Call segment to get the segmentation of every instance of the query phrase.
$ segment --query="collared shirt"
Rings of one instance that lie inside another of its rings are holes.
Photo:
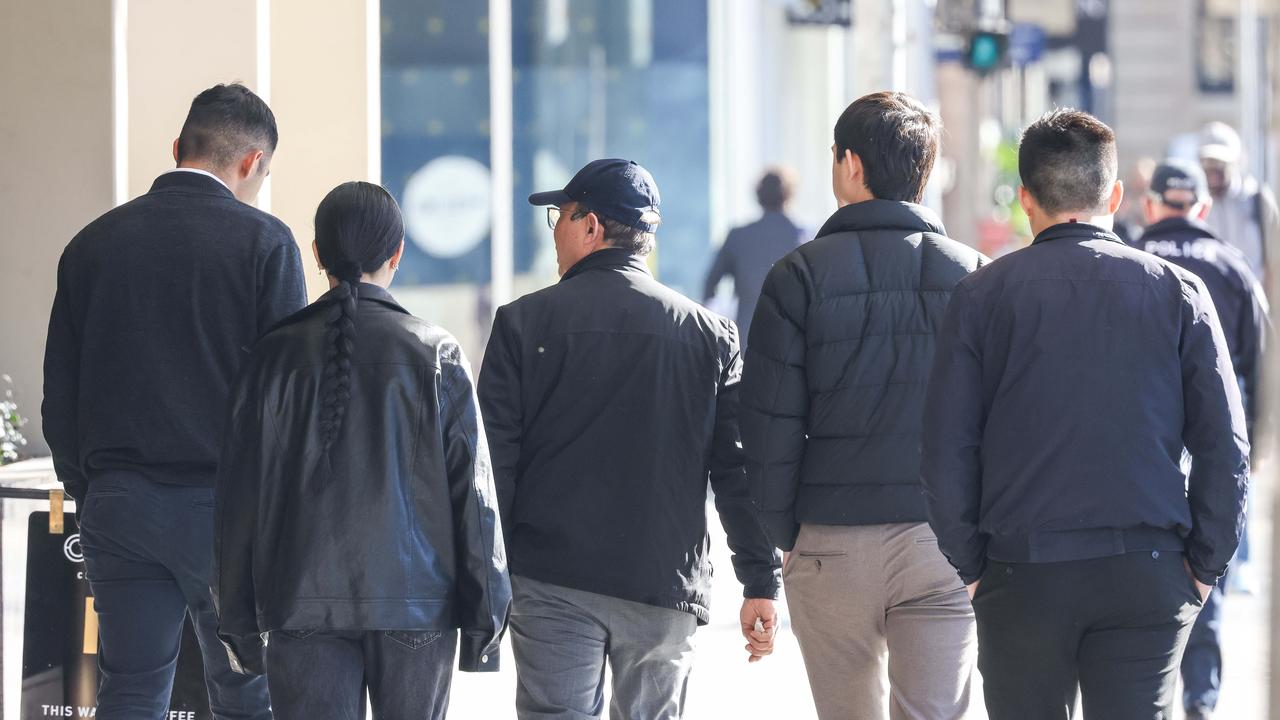
[[[224,187],[230,190],[230,189],[226,182],[216,175],[203,169],[186,167],[180,167],[167,171],[164,174],[179,172],[185,172],[203,175],[211,178],[215,180]]]

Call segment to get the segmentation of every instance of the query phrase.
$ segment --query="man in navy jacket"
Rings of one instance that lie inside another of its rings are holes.
[[[1030,247],[1003,257],[959,282],[939,338],[925,413],[923,479],[939,544],[973,594],[986,701],[991,718],[1069,718],[1079,688],[1086,717],[1171,718],[1176,670],[1190,628],[1207,593],[1226,569],[1241,533],[1248,476],[1248,442],[1241,398],[1221,326],[1205,284],[1193,273],[1123,244],[1109,229],[1123,190],[1116,178],[1115,138],[1110,128],[1084,112],[1056,109],[1027,128],[1019,150],[1021,201],[1037,237]],[[1191,459],[1189,475],[1184,473],[1184,447]]]

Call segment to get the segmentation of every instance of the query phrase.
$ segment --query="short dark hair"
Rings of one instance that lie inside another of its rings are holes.
[[[837,121],[833,132],[838,161],[842,161],[846,150],[858,155],[863,165],[867,187],[875,198],[919,203],[935,162],[941,139],[941,122],[938,116],[909,95],[900,92],[882,91],[863,96],[847,107]]]
[[[768,169],[758,182],[756,188],[756,195],[758,202],[764,210],[781,211],[794,194],[794,175],[786,168],[776,167]]]
[[[656,244],[656,233],[642,230],[604,216],[592,209],[584,203],[578,202],[571,217],[573,219],[580,219],[590,213],[595,213],[603,228],[605,241],[611,246],[624,249],[637,256],[647,256],[652,252]]]
[[[1074,211],[1095,212],[1103,208],[1117,178],[1118,166],[1115,136],[1111,128],[1090,114],[1070,108],[1059,108],[1045,114],[1029,126],[1023,133],[1018,152],[1019,173],[1023,186],[1045,212],[1051,214]]]
[[[273,153],[279,140],[274,114],[262,99],[240,83],[218,84],[200,93],[193,101],[178,140],[178,161],[205,160],[220,168],[229,167],[247,153],[260,150],[267,154]]]

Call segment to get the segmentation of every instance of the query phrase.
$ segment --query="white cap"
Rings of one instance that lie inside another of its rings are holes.
[[[1231,126],[1225,123],[1216,121],[1208,124],[1201,130],[1199,138],[1200,142],[1199,155],[1201,159],[1209,159],[1231,164],[1236,163],[1240,160],[1242,152],[1240,136]]]

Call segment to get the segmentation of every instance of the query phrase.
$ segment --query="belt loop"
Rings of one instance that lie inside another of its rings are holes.
[[[1125,532],[1121,529],[1113,529],[1113,552],[1117,554],[1124,554],[1126,551]]]

